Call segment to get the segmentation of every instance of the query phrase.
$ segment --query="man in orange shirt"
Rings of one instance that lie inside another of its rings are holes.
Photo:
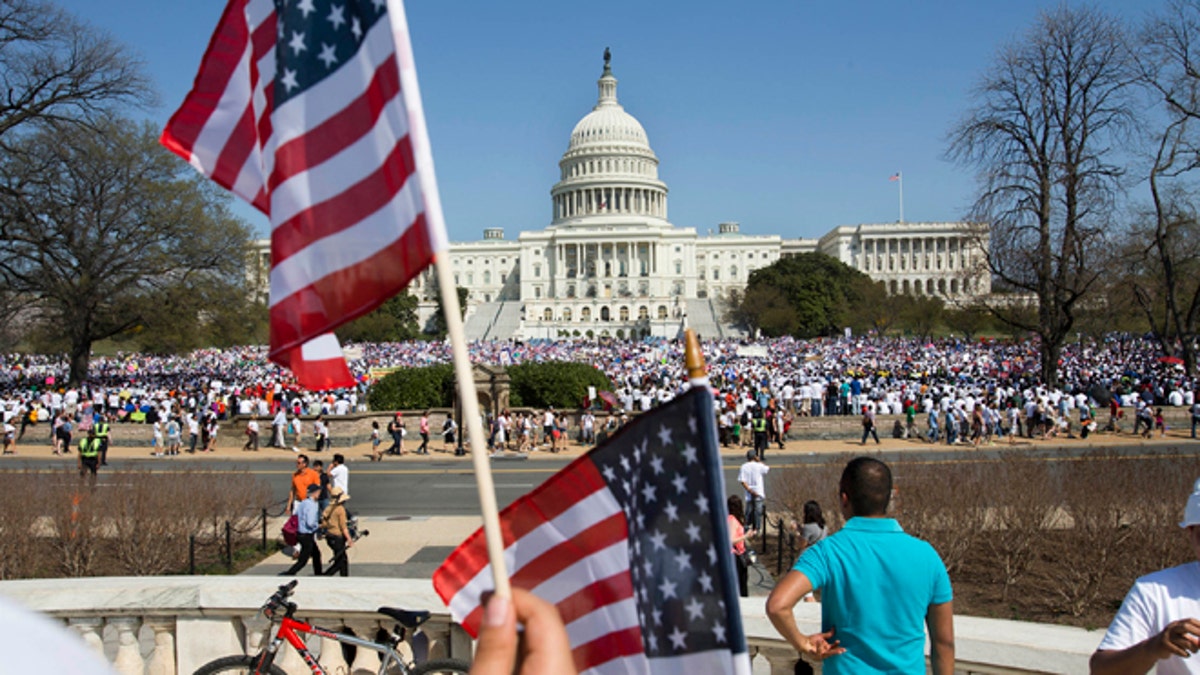
[[[315,484],[319,487],[321,481],[319,473],[310,467],[308,457],[302,453],[296,457],[296,469],[291,479],[291,489],[288,502],[287,512],[291,514],[294,504],[306,498],[308,485]]]

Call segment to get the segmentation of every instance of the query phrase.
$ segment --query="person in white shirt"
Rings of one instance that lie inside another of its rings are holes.
[[[745,492],[746,512],[746,521],[751,529],[761,531],[761,520],[764,514],[763,507],[765,500],[765,477],[771,468],[759,458],[759,454],[752,450],[746,452],[747,461],[740,467],[738,479]]]
[[[345,460],[343,454],[337,453],[333,455],[331,463],[328,470],[330,490],[340,487],[344,492],[349,493],[348,486],[348,469],[345,465]]]
[[[1200,674],[1200,657],[1194,656],[1200,649],[1200,480],[1196,480],[1186,505],[1184,518],[1180,525],[1197,559],[1180,566],[1164,569],[1139,578],[1127,595],[1090,661],[1092,675],[1144,673],[1155,667],[1158,675]]]

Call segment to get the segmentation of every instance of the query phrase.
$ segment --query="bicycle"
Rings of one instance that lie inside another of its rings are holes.
[[[457,659],[437,659],[418,664],[405,662],[394,648],[404,639],[406,629],[415,629],[429,619],[430,611],[410,611],[387,607],[378,608],[378,612],[395,620],[403,627],[398,633],[383,633],[376,641],[337,632],[293,619],[298,606],[289,600],[298,582],[294,580],[278,588],[260,610],[266,618],[279,625],[272,638],[258,654],[221,657],[206,664],[195,671],[194,675],[240,674],[261,675],[287,675],[274,661],[285,640],[296,650],[314,675],[329,675],[312,655],[298,634],[310,634],[381,653],[380,675],[433,675],[438,673],[468,675],[470,666],[467,662]]]

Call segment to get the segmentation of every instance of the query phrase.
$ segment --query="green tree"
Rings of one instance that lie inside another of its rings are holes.
[[[950,330],[961,333],[967,341],[972,341],[984,330],[991,326],[991,314],[987,307],[980,305],[972,305],[964,307],[947,310],[944,314],[945,321]]]
[[[868,276],[823,253],[806,253],[776,261],[768,266],[754,271],[750,276],[745,295],[732,314],[750,326],[761,327],[767,335],[789,333],[798,337],[812,337],[839,333],[861,309],[863,284],[871,284]],[[780,297],[791,311],[785,310]]]
[[[977,88],[975,106],[951,132],[950,157],[979,171],[980,191],[973,210],[974,221],[991,223],[985,263],[999,283],[1036,298],[1036,319],[1030,321],[1010,303],[993,305],[991,309],[1003,321],[1041,336],[1041,378],[1050,387],[1058,385],[1057,366],[1063,342],[1072,334],[1078,308],[1085,303],[1105,269],[1111,243],[1106,235],[1113,227],[1111,216],[1123,169],[1114,156],[1134,120],[1131,59],[1121,25],[1099,11],[1062,6],[1042,14],[1026,38],[1006,48]]]
[[[437,310],[430,322],[430,329],[427,331],[436,337],[442,337],[446,335],[447,329],[445,321],[445,310],[440,289],[435,287],[435,298],[437,306]],[[456,287],[459,304],[460,314],[465,317],[469,292],[465,287]]]
[[[388,300],[374,311],[340,327],[336,332],[342,342],[394,342],[414,339],[419,333],[417,314],[417,298],[405,291]]]
[[[945,305],[941,298],[925,295],[919,295],[910,298],[900,317],[900,323],[902,327],[920,339],[929,340],[943,320],[946,313]]]
[[[70,382],[79,383],[86,377],[92,343],[146,324],[169,308],[163,304],[167,293],[244,276],[249,233],[247,226],[228,211],[228,196],[158,144],[158,130],[149,125],[111,118],[95,122],[99,133],[75,125],[59,125],[25,136],[16,142],[17,151],[0,157],[0,283],[27,300],[37,319],[63,337],[70,362]]]

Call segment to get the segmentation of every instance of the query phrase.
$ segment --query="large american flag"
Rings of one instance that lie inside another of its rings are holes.
[[[332,330],[374,309],[401,290],[447,245],[442,227],[430,227],[417,167],[426,144],[405,18],[399,0],[230,0],[208,47],[193,88],[164,131],[161,142],[205,174],[269,216],[271,224],[270,359],[292,369],[301,385],[313,390],[354,384]]]
[[[713,673],[750,673],[750,664],[741,623],[737,584],[727,531],[723,479],[717,443],[711,391],[699,386],[635,420],[611,440],[593,450],[505,509],[500,517],[511,583],[556,604],[565,622],[578,669],[582,672],[697,675]],[[482,613],[480,594],[494,587],[482,529],[466,540],[433,575],[433,584],[455,618],[471,635],[477,635]]]

